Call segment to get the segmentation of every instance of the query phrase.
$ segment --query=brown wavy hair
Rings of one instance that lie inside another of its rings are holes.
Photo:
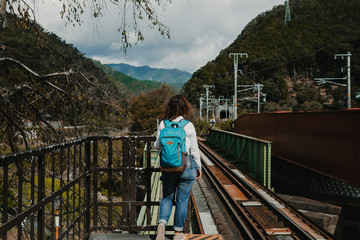
[[[190,105],[186,98],[181,95],[176,95],[172,97],[171,98],[168,103],[167,106],[164,116],[164,119],[167,119],[172,120],[179,116],[181,116],[188,115],[190,112]]]

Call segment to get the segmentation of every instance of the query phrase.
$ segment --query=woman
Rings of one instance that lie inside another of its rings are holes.
[[[194,181],[201,177],[201,169],[200,154],[197,141],[195,127],[190,121],[183,128],[186,134],[186,150],[189,156],[188,163],[184,172],[180,173],[172,173],[162,172],[163,191],[163,197],[160,204],[160,210],[156,240],[165,240],[165,227],[171,214],[175,192],[176,192],[176,207],[174,219],[174,232],[175,230],[174,240],[181,240],[185,239],[185,235],[183,231],[187,210],[188,201]],[[175,95],[169,101],[165,113],[164,119],[168,119],[173,122],[179,122],[183,120],[185,116],[189,114],[190,110],[190,105],[184,97],[180,95]],[[155,148],[161,148],[160,139],[159,140],[160,131],[165,127],[164,120],[159,123],[155,145]]]

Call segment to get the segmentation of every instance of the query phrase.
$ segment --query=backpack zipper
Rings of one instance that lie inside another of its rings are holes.
[[[177,152],[177,159],[179,159],[179,153],[180,143],[178,143]]]

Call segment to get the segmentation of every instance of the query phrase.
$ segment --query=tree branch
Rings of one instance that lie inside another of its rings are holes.
[[[78,73],[90,84],[105,94],[107,95],[109,94],[95,84],[88,79],[82,72],[78,71],[75,71]]]
[[[61,72],[57,72],[44,75],[39,75],[39,74],[35,72],[24,64],[17,60],[12,58],[6,57],[2,57],[4,58],[0,58],[0,62],[6,61],[10,61],[15,63],[22,67],[27,71],[31,73],[33,75],[37,77],[42,79],[55,76],[67,76],[71,74],[75,73],[71,68],[69,71]]]
[[[17,124],[13,121],[13,120],[6,112],[1,109],[0,110],[0,111],[10,122],[12,124],[19,130],[23,138],[26,149],[29,149],[29,147],[28,143],[26,139],[26,135],[22,128]]]

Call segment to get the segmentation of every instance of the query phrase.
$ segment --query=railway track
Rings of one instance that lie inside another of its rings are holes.
[[[236,230],[236,239],[252,239],[256,240],[261,239],[288,240],[298,239],[303,240],[312,240],[335,239],[333,235],[318,227],[307,218],[295,209],[289,206],[272,192],[257,183],[234,166],[222,159],[200,140],[199,145],[201,152],[201,156],[204,175],[209,179],[223,205],[224,205],[231,220],[228,220],[234,225],[229,227]]]

